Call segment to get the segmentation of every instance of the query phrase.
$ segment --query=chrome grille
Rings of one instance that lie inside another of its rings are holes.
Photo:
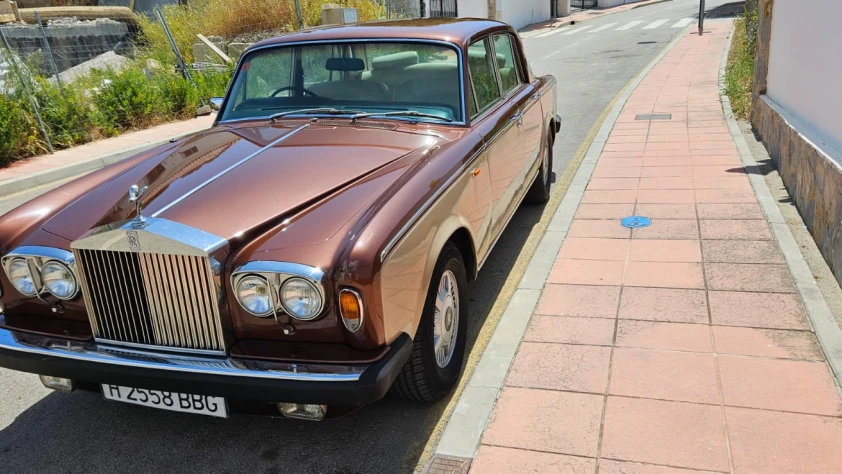
[[[94,334],[99,339],[123,343],[162,346],[175,349],[197,350],[222,352],[225,348],[218,311],[216,286],[208,257],[199,256],[82,249],[76,248],[74,253],[81,274],[82,288]]]

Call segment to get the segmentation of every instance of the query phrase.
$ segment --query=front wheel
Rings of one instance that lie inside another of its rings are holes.
[[[541,167],[538,174],[527,193],[524,200],[529,204],[541,204],[545,203],[549,200],[552,178],[552,142],[549,138],[544,147],[542,154]]]
[[[467,330],[467,281],[466,272],[461,254],[455,245],[448,242],[440,254],[435,267],[418,330],[413,341],[413,350],[411,356],[392,386],[392,391],[401,397],[409,400],[423,402],[434,402],[446,395],[458,380],[464,361]]]

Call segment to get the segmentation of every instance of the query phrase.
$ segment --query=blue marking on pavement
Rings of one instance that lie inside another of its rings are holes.
[[[643,228],[651,226],[651,221],[648,217],[640,216],[630,216],[622,219],[621,221],[621,225],[627,228]]]

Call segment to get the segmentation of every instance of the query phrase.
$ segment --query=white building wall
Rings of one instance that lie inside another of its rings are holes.
[[[477,18],[488,18],[488,0],[458,0],[458,17]]]
[[[609,8],[617,6],[639,2],[644,0],[597,0],[597,4],[598,8]]]
[[[550,0],[497,0],[497,9],[502,11],[501,21],[508,23],[517,29],[519,29],[531,24],[550,20]]]
[[[767,96],[796,118],[806,130],[798,131],[820,142],[815,144],[821,148],[832,147],[836,150],[825,150],[828,154],[837,156],[842,147],[842,28],[839,23],[842,18],[842,0],[812,0],[808,2],[792,0],[779,0],[774,3],[767,81]]]

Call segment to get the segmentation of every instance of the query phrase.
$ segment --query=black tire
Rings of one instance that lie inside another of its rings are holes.
[[[542,163],[541,168],[525,197],[524,202],[531,204],[544,204],[549,200],[552,181],[552,163],[553,159],[552,152],[552,140],[548,139],[542,152]],[[544,160],[545,155],[547,159]]]
[[[467,329],[467,311],[468,305],[467,276],[461,253],[455,245],[449,241],[444,247],[435,265],[420,323],[413,342],[413,348],[411,356],[392,386],[391,391],[404,399],[420,402],[435,402],[447,394],[456,383],[461,373],[464,361]],[[450,272],[456,283],[456,292],[458,300],[455,305],[458,309],[454,348],[449,360],[443,368],[437,363],[434,345],[435,308],[439,285],[445,272]]]

